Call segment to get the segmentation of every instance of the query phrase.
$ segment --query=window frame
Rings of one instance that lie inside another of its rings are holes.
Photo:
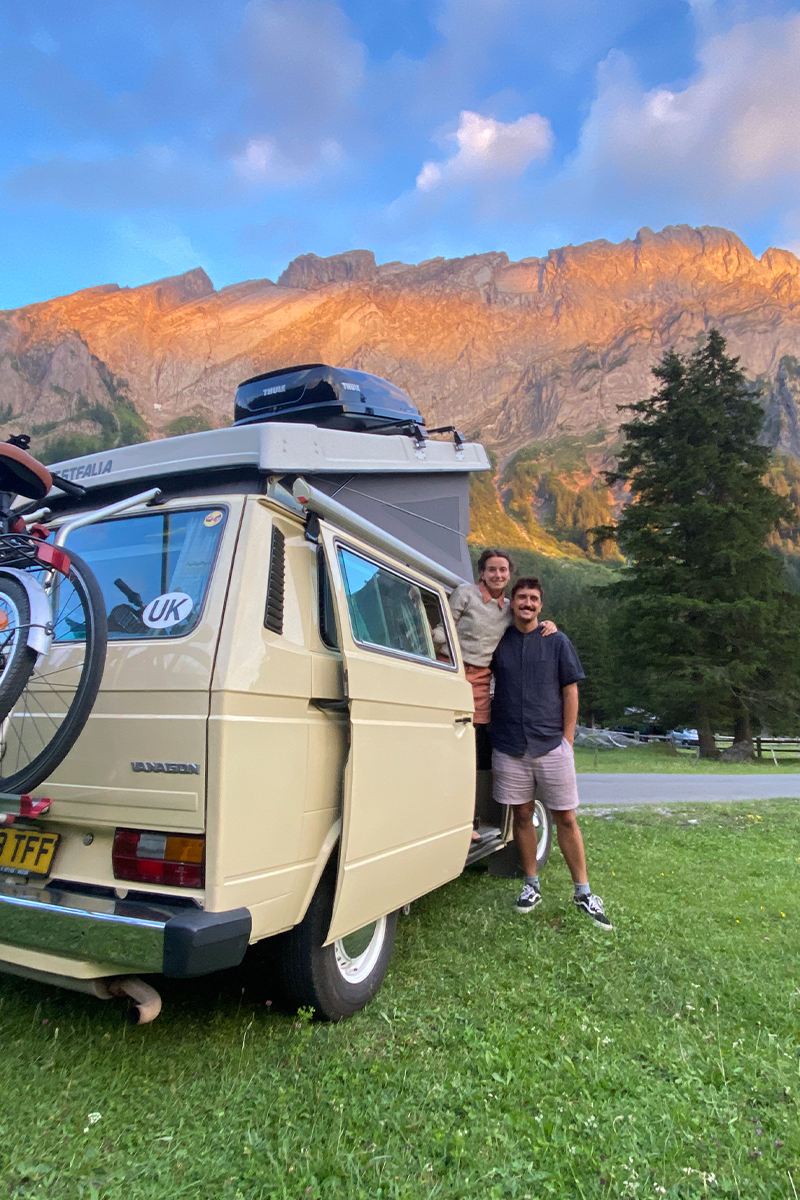
[[[317,612],[318,631],[321,642],[327,651],[341,656],[342,652],[340,633],[337,618],[337,608],[332,576],[324,548],[320,541],[317,547],[316,556]],[[326,607],[326,598],[330,599],[330,607],[334,622],[334,628],[331,632],[328,627]],[[336,641],[331,641],[331,633]]]
[[[457,673],[459,669],[458,659],[454,651],[454,644],[446,610],[449,606],[435,589],[426,584],[362,550],[354,547],[338,538],[334,538],[337,560],[337,569],[341,580],[345,598],[349,630],[353,643],[362,649],[403,661]],[[365,641],[357,637],[354,630],[344,573],[339,555],[343,549],[373,566],[394,576],[407,584],[411,584],[434,595],[441,608],[442,623],[447,639],[451,662],[447,662]]]
[[[172,635],[168,633],[157,636],[155,630],[149,636],[121,637],[108,633],[108,645],[129,645],[147,642],[158,644],[169,642],[173,643],[193,636],[202,621],[212,582],[219,558],[225,531],[230,517],[230,505],[224,502],[216,503],[212,500],[175,508],[168,508],[163,504],[153,511],[138,513],[122,513],[82,528],[87,530],[93,526],[109,525],[126,520],[130,521],[160,515],[177,515],[189,512],[198,512],[204,509],[223,511],[222,529],[218,538],[214,556],[211,562],[202,598],[197,610],[197,619],[191,628],[184,633]],[[61,646],[80,645],[86,639],[73,639],[58,641],[54,638],[53,644]],[[68,539],[63,548],[69,553]],[[81,550],[76,550],[76,554],[81,554]]]

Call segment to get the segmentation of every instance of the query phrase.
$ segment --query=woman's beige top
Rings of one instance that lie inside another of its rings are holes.
[[[482,582],[477,584],[465,584],[457,586],[450,596],[449,601],[454,618],[463,658],[465,662],[478,667],[488,667],[497,644],[512,620],[509,602],[504,596],[494,599]]]

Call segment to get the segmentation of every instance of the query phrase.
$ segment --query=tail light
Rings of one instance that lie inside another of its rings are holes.
[[[112,853],[113,872],[116,879],[142,883],[200,888],[204,886],[205,837],[195,835],[184,835],[127,829],[116,829]]]

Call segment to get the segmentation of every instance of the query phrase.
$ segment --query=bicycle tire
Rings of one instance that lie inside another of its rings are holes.
[[[0,791],[13,794],[24,794],[39,786],[65,758],[83,730],[94,705],[103,676],[107,646],[107,619],[103,594],[91,570],[78,555],[68,550],[71,563],[67,578],[74,593],[75,600],[68,599],[73,611],[80,611],[85,638],[68,643],[68,649],[85,645],[82,662],[48,670],[53,654],[40,663],[35,663],[28,678],[0,726]],[[63,717],[56,726],[53,714],[47,712],[41,697],[67,705]],[[23,729],[27,717],[29,721],[28,732],[35,729],[36,739],[31,738],[36,752],[25,751]],[[57,638],[59,631],[59,622],[65,620],[58,607],[52,615]],[[60,601],[64,585],[60,579],[56,590]],[[52,681],[57,674],[71,676],[71,678]],[[13,734],[17,737],[17,752],[14,756]],[[70,623],[80,629],[80,621]],[[43,735],[40,726],[44,726],[47,736]]]
[[[0,612],[7,622],[0,635],[0,721],[4,721],[16,703],[36,664],[36,651],[31,649],[26,640],[31,621],[31,607],[27,592],[18,579],[3,574],[0,569]]]

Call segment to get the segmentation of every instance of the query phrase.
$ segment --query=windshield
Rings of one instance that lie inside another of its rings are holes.
[[[151,513],[111,520],[75,530],[68,538],[66,548],[82,556],[95,575],[105,598],[109,640],[176,637],[186,634],[198,623],[227,512],[218,506],[187,511]],[[54,632],[57,641],[82,640],[86,629],[64,618]],[[71,608],[62,595],[58,608],[65,613]]]

